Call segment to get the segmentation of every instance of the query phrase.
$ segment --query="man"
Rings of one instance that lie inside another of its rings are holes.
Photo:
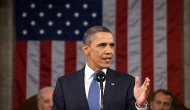
[[[41,89],[38,93],[37,97],[38,109],[41,110],[52,110],[53,100],[52,102],[52,97],[54,89],[53,87],[45,87]]]
[[[174,110],[174,104],[175,100],[173,95],[170,91],[162,89],[157,90],[154,94],[153,93],[151,104],[150,106],[151,110]]]
[[[146,77],[145,81],[141,87],[139,87],[139,78],[137,77],[135,78],[127,74],[115,71],[109,68],[114,54],[114,40],[113,36],[111,32],[108,28],[101,26],[95,26],[90,28],[85,32],[83,40],[82,50],[87,57],[87,62],[85,67],[80,70],[70,74],[58,78],[53,96],[53,100],[54,102],[53,106],[53,110],[94,110],[96,109],[91,109],[91,105],[90,105],[88,100],[90,100],[89,96],[90,90],[90,85],[93,80],[93,74],[101,70],[106,74],[106,79],[103,83],[104,87],[103,104],[103,110],[137,110],[135,109],[143,110],[147,109],[146,97],[147,99],[149,92],[150,80]],[[100,107],[96,110],[100,109],[102,100],[100,100],[98,107]],[[94,97],[99,97],[98,95]]]

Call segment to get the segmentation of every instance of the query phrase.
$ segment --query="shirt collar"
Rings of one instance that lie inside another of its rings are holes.
[[[93,74],[94,73],[95,73],[88,65],[86,62],[85,71],[85,80],[87,80],[91,78]],[[107,69],[103,69],[100,71],[103,71],[106,75]]]

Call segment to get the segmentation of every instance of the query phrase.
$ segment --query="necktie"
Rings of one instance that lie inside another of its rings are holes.
[[[98,81],[96,79],[96,73],[93,74],[93,79],[90,86],[88,96],[88,103],[90,110],[99,110],[100,105],[99,104],[100,89],[99,86]]]

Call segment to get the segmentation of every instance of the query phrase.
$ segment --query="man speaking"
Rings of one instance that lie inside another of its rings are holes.
[[[83,41],[82,50],[87,57],[87,61],[85,66],[80,70],[70,74],[65,75],[57,79],[56,86],[53,95],[53,110],[148,110],[146,99],[148,97],[150,84],[150,79],[146,78],[142,86],[139,86],[139,80],[138,76],[134,77],[128,74],[116,71],[109,68],[111,64],[112,59],[114,55],[114,47],[115,45],[113,36],[111,32],[108,28],[101,26],[93,26],[86,31],[84,35]]]

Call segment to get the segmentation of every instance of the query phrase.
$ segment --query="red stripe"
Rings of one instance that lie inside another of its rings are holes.
[[[27,42],[25,41],[16,41],[15,56],[15,63],[14,70],[15,68],[14,81],[14,97],[13,110],[18,110],[19,108],[26,99],[26,68],[27,60],[26,62],[27,52]]]
[[[127,14],[128,4],[127,0],[117,0],[116,3],[116,50],[115,54],[116,58],[116,70],[119,71],[123,72],[127,72],[127,22],[128,18]]]
[[[76,55],[77,50],[76,49],[76,41],[66,41],[65,44],[65,74],[66,74],[76,71],[76,57],[77,53]]]
[[[153,87],[154,83],[153,70],[153,51],[154,53],[153,48],[153,0],[145,0],[147,1],[142,1],[142,14],[141,12],[142,16],[141,18],[142,20],[141,29],[142,27],[141,31],[142,37],[141,41],[142,45],[141,43],[142,65],[142,80],[144,83],[144,79],[147,77],[149,77],[151,80],[150,90],[153,91],[154,89],[154,85]]]
[[[168,65],[167,63],[168,69],[168,89],[173,92],[175,96],[176,96],[180,99],[182,99],[182,93],[183,95],[182,88],[182,70],[181,53],[181,35],[180,31],[181,25],[181,21],[180,16],[181,18],[181,13],[180,6],[182,6],[181,4],[181,0],[168,0],[167,3],[167,37],[168,35],[167,42],[167,52],[168,54],[167,59]],[[177,86],[177,90],[176,88]]]
[[[52,53],[52,41],[46,41],[42,40],[41,42],[40,40],[40,80],[39,89],[40,89],[46,86],[50,86],[51,84],[51,62],[52,56],[51,51]]]

